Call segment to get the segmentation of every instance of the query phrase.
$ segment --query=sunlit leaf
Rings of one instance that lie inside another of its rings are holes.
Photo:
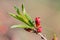
[[[28,27],[30,26],[23,24],[25,25],[14,25],[10,27],[13,28],[28,28],[33,29],[35,27]]]
[[[20,21],[24,22],[26,25],[15,25],[10,28],[17,28],[15,27],[20,28],[33,28],[34,26],[33,21],[30,16],[26,13],[24,6],[22,4],[22,11],[23,13],[20,12],[18,7],[14,6],[16,7],[14,7],[18,15],[16,15],[12,13],[10,15],[15,18],[19,20]]]
[[[23,4],[22,5],[22,11],[25,16],[28,20],[32,27],[33,25],[34,27],[33,20],[31,18],[26,12]]]

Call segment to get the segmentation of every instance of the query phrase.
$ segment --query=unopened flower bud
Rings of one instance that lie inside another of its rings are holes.
[[[38,32],[42,32],[42,27],[38,27],[40,28],[37,28],[37,32],[40,33]]]
[[[39,27],[40,25],[40,17],[36,17],[35,20],[36,27]]]

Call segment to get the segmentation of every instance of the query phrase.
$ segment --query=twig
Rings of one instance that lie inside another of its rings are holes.
[[[45,38],[41,33],[37,33],[45,40],[47,40],[46,36]]]

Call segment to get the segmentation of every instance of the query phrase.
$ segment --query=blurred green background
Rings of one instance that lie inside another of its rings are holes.
[[[23,3],[27,12],[33,19],[38,16],[41,18],[41,25],[43,28],[43,33],[46,34],[47,38],[50,40],[54,33],[56,33],[59,39],[60,39],[60,0],[0,0],[0,25],[7,25],[8,26],[8,30],[9,30],[11,25],[16,24],[22,23],[18,21],[10,16],[9,17],[9,12],[11,12],[16,13],[13,7],[15,6],[15,5],[19,7],[21,11],[21,7],[22,3]]]

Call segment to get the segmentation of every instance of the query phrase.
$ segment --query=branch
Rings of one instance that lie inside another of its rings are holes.
[[[45,40],[47,40],[46,36],[45,38],[41,33],[37,33]]]

